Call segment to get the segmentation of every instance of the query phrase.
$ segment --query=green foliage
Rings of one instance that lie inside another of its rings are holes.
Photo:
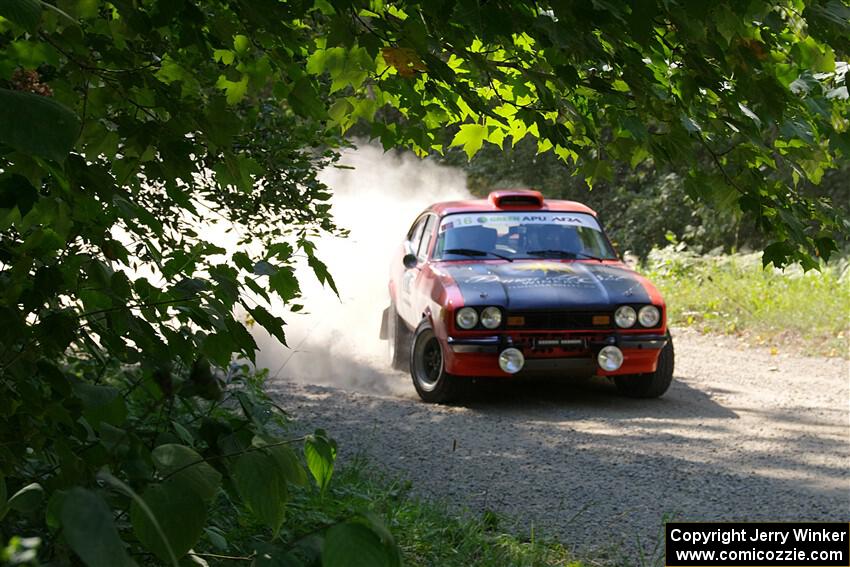
[[[295,491],[292,504],[304,510],[297,520],[284,528],[281,536],[288,541],[306,541],[310,533],[332,523],[343,522],[343,527],[333,528],[339,536],[356,538],[373,547],[371,565],[394,565],[399,560],[390,547],[381,547],[378,543],[394,541],[401,554],[401,564],[412,566],[517,566],[540,567],[556,565],[574,567],[585,565],[562,545],[542,535],[518,536],[514,532],[527,532],[530,526],[516,525],[509,519],[491,512],[480,514],[459,510],[458,504],[419,500],[410,494],[411,484],[378,473],[372,463],[362,459],[356,459],[341,469],[325,494]],[[334,552],[326,548],[321,560],[323,565],[332,564]],[[355,565],[356,558],[349,554],[349,561],[343,565]],[[369,509],[370,513],[363,515],[363,509]]]
[[[305,453],[308,467],[316,482],[320,490],[324,492],[329,484],[333,471],[334,463],[336,456],[336,444],[327,437],[326,433],[322,430],[317,430],[316,434],[307,438],[305,442]]]
[[[388,148],[404,144],[423,154],[459,144],[470,157],[488,144],[501,149],[530,138],[538,153],[551,153],[570,166],[568,171],[592,185],[612,180],[614,165],[655,167],[681,177],[691,198],[720,207],[731,206],[758,227],[768,241],[763,260],[778,266],[798,260],[806,269],[816,267],[815,257],[826,258],[835,250],[835,240],[850,229],[847,218],[811,189],[830,169],[847,162],[850,143],[846,78],[850,24],[845,3],[832,1],[676,2],[650,0],[638,3],[513,2],[483,7],[476,4],[408,1],[355,6],[331,2],[323,15],[354,26],[316,41],[319,52],[310,57],[326,62],[306,70],[333,79],[348,59],[331,53],[352,53],[363,47],[375,56],[373,80],[351,82],[344,108],[355,109],[366,100],[373,100],[380,111],[367,130]],[[353,122],[342,110],[332,119],[345,129]]]
[[[134,533],[143,547],[151,551],[163,562],[170,563],[172,559],[184,556],[198,541],[206,524],[207,508],[203,499],[186,479],[170,478],[162,482],[149,487],[140,495],[145,507],[135,501],[130,506],[130,518]]]
[[[33,482],[21,488],[11,496],[6,504],[9,510],[14,510],[20,512],[28,513],[38,508],[44,498],[44,490],[40,484]]]
[[[259,452],[242,454],[234,463],[234,480],[240,494],[248,507],[260,522],[266,525],[276,534],[284,520],[285,506],[288,499],[286,470],[278,465],[273,457]]]
[[[334,162],[342,133],[359,122],[387,147],[409,146],[421,154],[456,144],[471,156],[481,149],[532,140],[538,152],[552,152],[590,183],[614,178],[613,162],[662,167],[680,177],[692,198],[733,203],[770,238],[763,260],[777,265],[797,259],[808,269],[831,254],[848,220],[808,191],[850,152],[846,88],[847,14],[837,2],[661,2],[586,4],[517,2],[485,7],[466,2],[170,2],[0,0],[0,467],[9,497],[2,505],[2,539],[12,536],[5,555],[93,565],[119,558],[122,545],[130,556],[175,563],[217,530],[219,501],[265,524],[264,542],[251,538],[253,556],[266,563],[319,554],[327,525],[299,543],[280,538],[286,527],[285,504],[307,478],[301,460],[288,453],[256,378],[230,365],[235,358],[252,362],[257,345],[245,326],[258,322],[283,343],[285,322],[270,307],[274,301],[300,310],[300,287],[292,264],[303,256],[321,283],[337,288],[311,241],[321,231],[336,231],[318,171]],[[318,431],[305,445],[306,464],[323,495],[330,489],[336,446]],[[356,522],[334,532],[344,542],[391,545],[375,524]],[[67,526],[81,502],[91,502],[93,544]],[[246,462],[271,466],[269,476],[252,476]],[[116,544],[102,502],[110,511],[121,544]]]
[[[320,122],[323,112],[300,113],[286,102],[295,98],[323,106],[305,72],[306,54],[296,46],[310,43],[313,32],[288,16],[264,31],[250,5],[154,2],[147,4],[90,2],[53,4],[29,1],[0,2],[0,384],[1,542],[17,534],[38,537],[40,546],[14,545],[25,555],[36,549],[42,560],[107,565],[157,561],[176,565],[211,530],[210,511],[224,498],[241,513],[249,510],[271,527],[266,542],[273,542],[289,502],[289,485],[306,485],[305,459],[282,445],[278,421],[259,389],[259,380],[231,364],[235,357],[252,362],[257,345],[245,326],[257,322],[284,342],[283,320],[271,310],[272,301],[287,304],[301,296],[292,263],[302,255],[322,282],[337,288],[310,240],[320,231],[336,231],[326,202],[331,195],[315,176],[333,160],[341,140]],[[325,461],[322,482],[328,484],[334,464]]]
[[[58,161],[63,161],[75,144],[79,132],[80,124],[76,115],[66,107],[47,97],[0,88],[0,121],[4,126],[0,134],[0,142],[7,144],[16,150],[36,156]]]
[[[79,487],[75,487],[62,496],[60,524],[63,528],[64,537],[71,549],[88,565],[113,565],[117,567],[128,567],[136,564],[129,557],[119,536],[113,517],[113,512],[103,498],[94,492]]]
[[[515,146],[504,151],[493,146],[486,146],[468,163],[464,153],[450,150],[438,158],[442,162],[464,168],[468,177],[468,185],[473,194],[483,197],[494,188],[515,187],[533,187],[549,198],[577,200],[588,205],[600,214],[607,232],[619,251],[632,253],[644,258],[653,248],[666,246],[671,233],[678,242],[685,242],[690,250],[705,253],[717,250],[733,253],[743,250],[760,250],[770,242],[750,216],[741,214],[736,205],[736,192],[727,186],[712,186],[712,207],[701,201],[691,181],[673,171],[661,169],[650,162],[644,162],[634,167],[624,164],[613,167],[611,180],[594,183],[591,191],[582,177],[572,175],[576,167],[562,161],[552,153],[537,154],[537,143],[525,138]],[[806,190],[813,198],[828,198],[842,218],[850,218],[850,186],[845,182],[850,170],[850,161],[826,173],[818,186],[806,184]],[[846,254],[850,249],[849,234],[837,239],[838,248]],[[695,157],[708,166],[710,157],[698,152]]]
[[[770,268],[762,269],[760,254],[705,256],[688,251],[681,243],[651,252],[642,270],[659,288],[667,303],[669,320],[673,326],[692,327],[702,332],[714,332],[740,336],[751,344],[771,347],[781,351],[791,350],[805,354],[845,357],[849,356],[847,316],[850,311],[850,272],[847,258],[822,266],[819,271],[805,273],[798,265],[781,270]]]
[[[360,518],[337,524],[328,530],[322,555],[322,567],[396,567],[401,565],[401,559],[397,549],[389,533],[379,533],[367,518]],[[356,554],[351,554],[354,549],[358,550]]]
[[[614,168],[611,181],[599,181],[589,190],[583,178],[570,175],[572,168],[550,153],[537,154],[537,144],[525,139],[504,152],[492,147],[486,147],[469,162],[457,152],[447,152],[441,161],[465,168],[470,189],[474,194],[484,196],[495,187],[533,187],[549,198],[576,200],[588,205],[600,215],[607,233],[620,252],[629,252],[644,258],[653,247],[664,247],[668,242],[666,236],[672,234],[696,251],[710,251],[718,248],[732,253],[746,246],[756,250],[766,244],[765,238],[750,219],[739,214],[734,207],[734,200],[711,208],[690,196],[681,177],[675,173],[660,171],[646,162],[633,169],[627,165]]]
[[[0,16],[1,16],[28,30],[32,30],[36,28],[39,22],[41,15],[41,6],[38,0],[0,0]]]
[[[173,565],[208,545],[230,546],[225,534],[236,513],[243,525],[252,525],[252,535],[238,542],[247,555],[267,554],[269,561],[283,561],[301,547],[280,531],[294,529],[287,522],[287,510],[312,496],[320,501],[331,485],[336,445],[322,429],[307,437],[285,438],[286,423],[262,391],[262,377],[250,373],[247,366],[231,368],[226,378],[228,386],[221,399],[207,400],[199,396],[163,397],[158,378],[136,367],[113,365],[102,371],[95,362],[77,360],[71,372],[57,371],[53,379],[71,381],[93,370],[101,371],[102,382],[121,386],[119,398],[126,403],[120,429],[107,421],[89,422],[81,399],[69,385],[67,389],[76,409],[66,409],[67,436],[50,444],[50,462],[43,458],[29,459],[27,470],[32,476],[45,479],[45,487],[35,482],[18,489],[2,506],[7,513],[3,526],[3,536],[23,532],[43,543],[36,548],[42,561],[68,561],[74,555],[86,565],[103,566],[161,563]],[[318,553],[335,557],[343,545],[350,551],[393,558],[398,554],[392,537],[377,523],[341,517],[342,528],[334,530],[337,522],[330,522],[313,535]],[[313,489],[307,481],[307,462],[321,484]],[[190,382],[189,369],[183,377],[173,372],[172,381]],[[360,539],[347,537],[353,521]],[[304,453],[299,456],[292,447],[304,442]],[[95,397],[109,405],[113,403],[108,396]]]

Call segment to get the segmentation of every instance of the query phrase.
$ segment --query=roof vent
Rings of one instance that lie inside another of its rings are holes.
[[[521,207],[525,208],[532,207],[538,208],[543,206],[543,196],[539,191],[531,190],[502,190],[498,191],[494,191],[489,194],[489,199],[497,208],[517,208]]]

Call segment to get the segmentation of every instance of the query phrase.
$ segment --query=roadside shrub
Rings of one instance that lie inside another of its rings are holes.
[[[374,565],[398,565],[398,552],[391,537],[381,525],[369,517],[352,514],[319,529],[308,542],[280,539],[295,492],[325,494],[334,470],[336,446],[323,430],[301,437],[287,436],[287,418],[261,389],[265,373],[254,373],[248,365],[232,364],[225,373],[216,372],[205,359],[198,359],[191,368],[149,371],[110,360],[77,358],[60,365],[42,361],[45,382],[33,381],[17,407],[8,408],[4,420],[28,421],[31,428],[3,429],[5,447],[25,442],[25,462],[0,474],[0,515],[6,548],[2,559],[12,564],[40,562],[74,563],[77,557],[88,565],[183,564],[183,556],[199,560],[237,549],[242,557],[257,558],[257,565],[278,562],[313,564],[321,558],[325,565],[349,565],[340,550],[372,556]],[[232,531],[233,521],[253,527],[239,542],[227,542],[224,533]],[[50,398],[32,412],[44,391],[50,391]]]
[[[690,250],[681,242],[650,252],[640,269],[657,285],[667,301],[669,320],[675,326],[692,326],[703,331],[745,335],[757,344],[771,345],[776,348],[790,347],[806,353],[833,356],[848,356],[848,326],[847,315],[850,311],[850,258],[844,257],[821,265],[819,270],[804,271],[798,264],[781,270],[771,267],[763,268],[761,253],[701,255]]]

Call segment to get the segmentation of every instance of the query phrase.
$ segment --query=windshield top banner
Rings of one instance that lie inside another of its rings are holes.
[[[440,229],[441,232],[451,228],[457,228],[471,226],[488,226],[497,227],[501,225],[506,227],[539,224],[550,224],[591,228],[595,230],[601,230],[595,218],[590,215],[582,213],[572,213],[550,212],[524,213],[479,213],[455,214],[445,217]]]

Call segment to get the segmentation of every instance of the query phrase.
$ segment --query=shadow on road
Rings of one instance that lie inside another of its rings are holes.
[[[620,395],[613,383],[603,377],[581,380],[478,380],[471,386],[469,395],[457,404],[480,413],[496,412],[506,415],[526,415],[532,410],[536,419],[544,419],[548,413],[555,419],[561,419],[564,410],[583,413],[599,418],[609,419],[662,416],[666,419],[686,418],[737,419],[738,415],[713,399],[709,394],[691,386],[681,378],[677,377],[666,394],[660,399],[633,399]]]

